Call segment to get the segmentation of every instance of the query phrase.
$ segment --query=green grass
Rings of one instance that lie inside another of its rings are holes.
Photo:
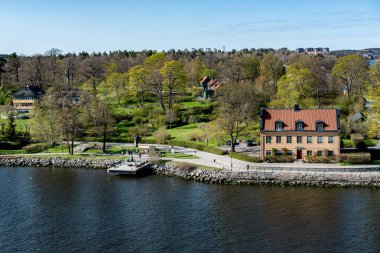
[[[193,101],[191,102],[184,102],[180,103],[181,107],[184,109],[192,108],[197,107],[206,107],[212,104],[211,102],[207,101]]]
[[[343,140],[344,148],[354,147],[353,146],[352,141],[349,139],[343,139],[342,142]]]
[[[174,158],[183,159],[193,159],[200,158],[194,155],[181,153],[175,153],[175,154]],[[166,151],[164,157],[169,158],[173,158],[172,154],[170,153],[172,152]]]
[[[30,119],[16,119],[15,121],[16,127],[16,131],[19,132],[24,132],[26,128],[27,125],[28,127],[30,123]],[[6,124],[8,120],[6,119],[0,119],[0,124]]]
[[[202,123],[194,123],[186,125],[180,127],[169,129],[167,129],[168,132],[171,136],[174,139],[182,141],[189,141],[189,137],[193,134],[201,134],[202,132],[202,131],[199,127],[199,125]]]
[[[213,171],[219,171],[223,169],[211,167],[195,164],[186,162],[186,164],[188,164],[192,165],[197,168],[202,170]],[[168,163],[167,161],[167,164],[176,166],[177,165],[181,164],[182,162],[173,161],[169,161]]]
[[[4,150],[0,149],[0,155],[15,154],[24,154],[27,152],[24,150]]]
[[[364,143],[369,147],[376,146],[378,142],[378,140],[374,139],[366,139],[368,140],[364,140]]]
[[[68,153],[68,147],[65,145],[61,145],[63,146],[55,146],[51,147],[46,150],[42,151],[44,152],[51,153]]]

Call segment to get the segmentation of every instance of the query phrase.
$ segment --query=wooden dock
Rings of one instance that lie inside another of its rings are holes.
[[[146,161],[142,161],[144,162],[127,162],[120,165],[119,166],[108,169],[107,168],[107,172],[108,174],[123,175],[137,175],[142,174],[147,172],[150,166],[149,167],[150,164]]]

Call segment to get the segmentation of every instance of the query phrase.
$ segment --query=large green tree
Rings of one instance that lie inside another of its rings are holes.
[[[358,55],[348,55],[338,59],[332,70],[332,74],[338,79],[340,84],[344,87],[344,91],[346,95],[348,104],[351,105],[358,97],[364,93],[365,84],[367,77],[367,62],[362,56]]]
[[[316,79],[315,74],[310,71],[309,69],[302,65],[296,63],[289,66],[286,71],[286,75],[280,78],[278,82],[278,87],[277,92],[274,98],[269,104],[270,107],[275,108],[292,108],[295,104],[299,104],[303,107],[310,107],[315,106],[315,101],[313,98],[313,88],[315,85]]]

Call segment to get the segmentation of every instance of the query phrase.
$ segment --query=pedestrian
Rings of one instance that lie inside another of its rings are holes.
[[[216,159],[215,161],[215,158],[213,160],[215,164]]]

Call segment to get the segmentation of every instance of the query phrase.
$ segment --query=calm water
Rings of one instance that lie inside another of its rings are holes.
[[[104,171],[30,168],[8,168],[0,167],[0,252],[184,252],[380,252],[380,191],[367,189],[282,188],[278,187],[232,186],[211,185],[158,176],[151,176],[140,178],[130,178],[107,175]]]

